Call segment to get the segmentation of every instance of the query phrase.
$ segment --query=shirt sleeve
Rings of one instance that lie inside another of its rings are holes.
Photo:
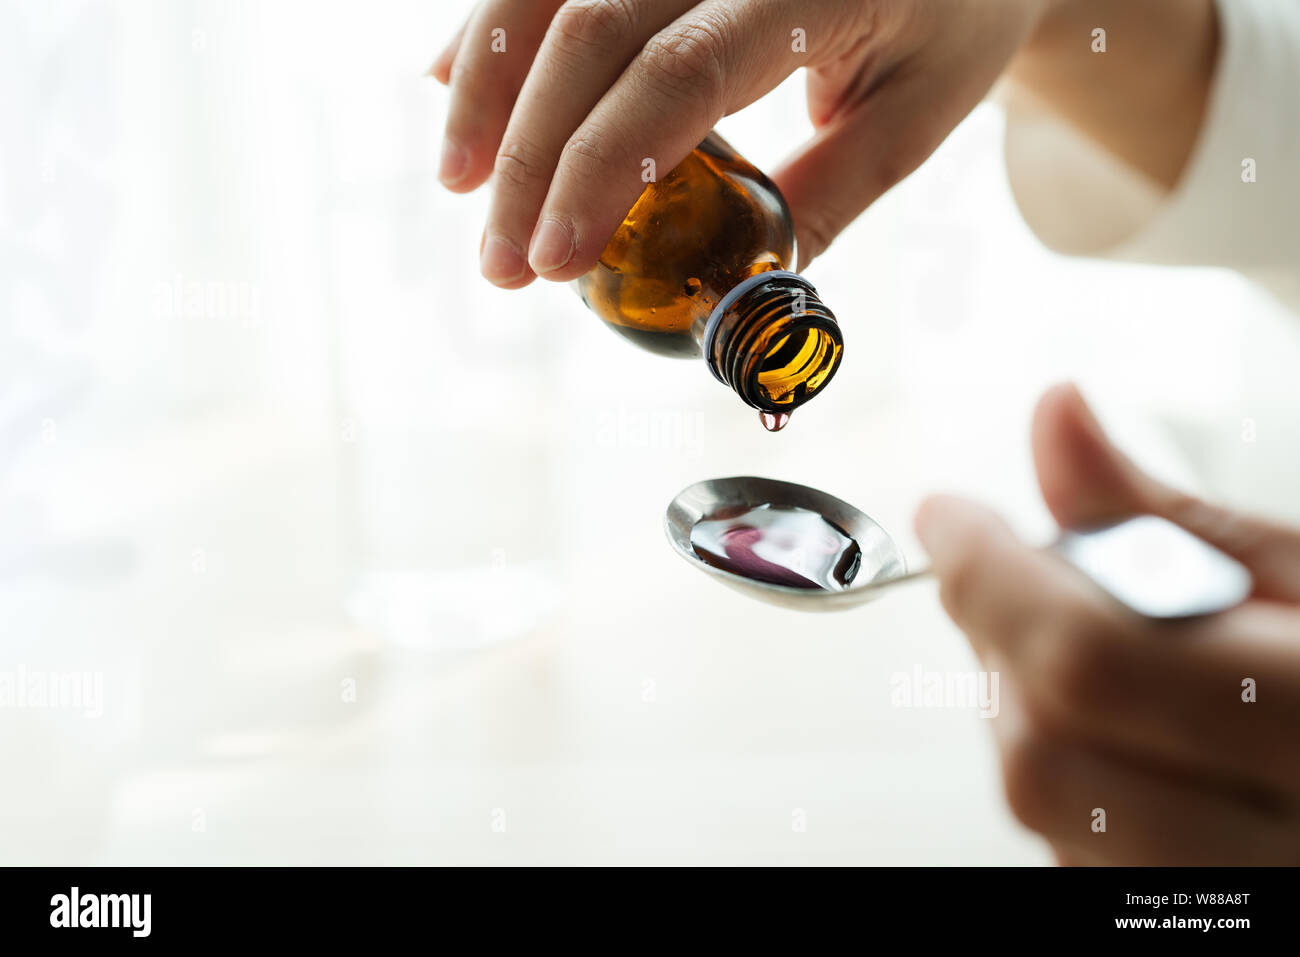
[[[1222,45],[1202,130],[1178,185],[1170,191],[1123,163],[1076,131],[1006,90],[1002,99],[1007,111],[1005,155],[1012,190],[1025,221],[1047,246],[1063,253],[1151,263],[1224,266],[1239,270],[1269,285],[1282,285],[1289,300],[1300,268],[1300,0],[1218,0]]]

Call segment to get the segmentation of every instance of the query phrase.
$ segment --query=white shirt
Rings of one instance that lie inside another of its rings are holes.
[[[1178,185],[1171,191],[1120,161],[1070,127],[1008,91],[1005,154],[1012,189],[1026,222],[1047,246],[1062,253],[1145,263],[1224,266],[1235,269],[1263,285],[1300,315],[1300,0],[1218,0],[1221,28],[1219,61],[1202,130]]]

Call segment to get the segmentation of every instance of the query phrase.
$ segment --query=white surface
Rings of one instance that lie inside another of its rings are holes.
[[[1294,509],[1294,386],[1267,375],[1296,350],[1290,331],[1250,317],[1264,306],[1233,276],[1066,262],[1041,250],[1017,219],[1000,164],[1000,116],[982,107],[918,175],[883,200],[816,264],[811,277],[846,329],[845,365],[832,388],[773,437],[699,366],[645,355],[602,328],[563,287],[500,293],[475,278],[484,197],[449,197],[432,180],[445,95],[420,75],[466,4],[155,3],[32,6],[6,12],[0,79],[43,94],[5,99],[0,307],[0,667],[95,672],[104,680],[101,718],[68,709],[0,708],[0,863],[335,862],[754,862],[1045,863],[1043,846],[1008,819],[986,722],[973,710],[892,707],[891,676],[976,667],[926,584],[850,614],[806,618],[747,601],[686,567],[663,541],[660,513],[673,493],[705,476],[754,473],[816,485],[867,510],[912,551],[911,510],[927,490],[962,490],[998,505],[1029,535],[1049,537],[1024,444],[1034,396],[1056,378],[1080,378],[1132,452],[1171,478],[1190,478],[1261,508]],[[348,618],[368,573],[404,570],[435,587],[426,605],[395,616],[403,645]],[[722,128],[758,164],[770,167],[802,130],[770,136],[802,108],[797,80]],[[409,650],[421,630],[496,646],[450,659]],[[167,290],[197,281],[205,294],[192,305]]]
[[[554,556],[566,569],[560,612],[515,644],[455,659],[401,652],[347,626],[338,607],[337,556],[315,526],[329,511],[328,460],[304,452],[228,474],[188,509],[183,526],[157,494],[199,487],[197,475],[179,470],[140,496],[154,502],[149,549],[138,553],[134,575],[96,587],[28,588],[31,602],[5,616],[19,633],[77,643],[80,651],[56,662],[33,640],[27,659],[53,669],[88,661],[105,672],[104,717],[31,710],[5,712],[7,760],[34,773],[12,775],[4,797],[7,862],[506,862],[932,862],[1044,860],[1034,841],[1017,831],[1001,807],[990,739],[976,711],[893,708],[890,679],[895,672],[967,670],[974,667],[963,640],[945,623],[925,585],[858,613],[806,617],[746,601],[690,570],[664,543],[656,512],[667,500],[675,466],[652,467],[629,495],[620,534],[596,553],[597,527]],[[203,524],[211,560],[201,573],[190,564],[190,544]],[[621,479],[615,467],[595,465],[586,478]],[[243,423],[230,434],[255,439],[265,424]],[[341,700],[347,679],[355,680],[356,703]],[[493,830],[497,808],[505,810],[505,834]],[[808,830],[792,829],[801,812]]]

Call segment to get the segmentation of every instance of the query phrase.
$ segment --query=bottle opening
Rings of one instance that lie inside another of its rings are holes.
[[[801,392],[811,394],[820,389],[833,373],[842,348],[830,333],[820,328],[810,328],[785,335],[762,357],[757,374],[757,389],[764,399],[774,405],[783,406],[796,401]]]
[[[762,412],[788,413],[822,390],[837,370],[843,353],[842,336],[833,314],[821,303],[813,286],[796,273],[772,270],[749,278],[725,296],[710,318],[702,344],[708,364],[718,379],[732,388],[746,403]]]

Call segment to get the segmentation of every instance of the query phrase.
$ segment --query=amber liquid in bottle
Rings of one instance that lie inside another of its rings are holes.
[[[838,323],[807,281],[793,272],[795,239],[788,207],[773,183],[713,132],[681,163],[659,181],[649,184],[607,245],[595,267],[575,283],[584,302],[613,329],[647,350],[669,356],[705,359],[712,373],[759,413],[765,427],[774,432],[785,425],[791,412],[825,387],[837,369],[844,349]]]

